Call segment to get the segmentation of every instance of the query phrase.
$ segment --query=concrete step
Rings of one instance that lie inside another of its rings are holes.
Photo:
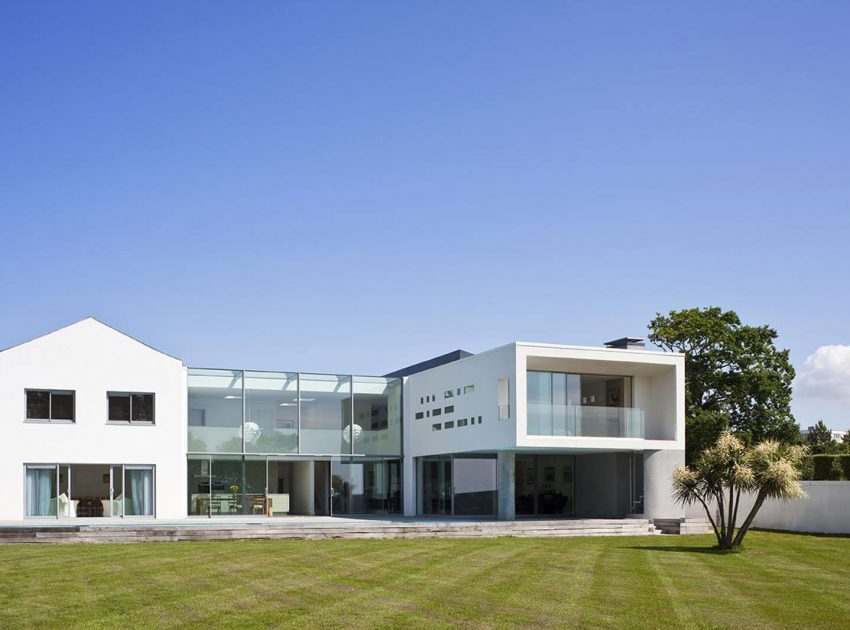
[[[506,537],[629,536],[653,535],[660,531],[647,519],[582,519],[550,521],[404,521],[293,523],[282,522],[250,524],[214,523],[175,525],[122,525],[118,524],[42,527],[0,527],[0,543],[90,543],[254,539],[319,539],[342,538]]]

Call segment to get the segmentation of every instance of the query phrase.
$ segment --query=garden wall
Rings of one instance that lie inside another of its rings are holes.
[[[769,500],[765,502],[756,517],[753,526],[761,528],[805,532],[850,534],[850,481],[800,481],[801,486],[808,496],[807,499],[786,502]],[[741,499],[738,522],[742,522],[752,505],[754,497],[748,496]]]

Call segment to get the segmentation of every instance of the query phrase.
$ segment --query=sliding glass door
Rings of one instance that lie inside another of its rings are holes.
[[[417,467],[418,485],[418,512],[423,515],[460,516],[495,516],[498,508],[497,469],[496,455],[487,454],[466,454],[456,456],[444,455],[419,458]]]
[[[154,503],[153,499],[154,487],[153,469],[149,467],[136,467],[126,466],[124,472],[124,486],[125,490],[123,512],[127,516],[154,516]]]
[[[56,466],[29,466],[26,470],[26,517],[57,517],[56,513],[58,478]]]
[[[25,516],[30,517],[75,518],[80,517],[153,517],[155,510],[155,467],[136,465],[82,464],[38,464],[25,466]]]

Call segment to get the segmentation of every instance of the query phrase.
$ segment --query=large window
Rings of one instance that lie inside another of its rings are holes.
[[[294,373],[245,371],[246,412],[245,429],[245,451],[255,453],[293,453],[298,451],[298,375]]]
[[[357,454],[378,455],[401,455],[401,380],[373,377],[353,377],[354,417],[353,432],[355,436],[353,452]]]
[[[188,449],[189,453],[256,454],[352,455],[399,456],[401,452],[402,418],[402,385],[400,379],[338,375],[207,369],[192,369],[188,373]],[[129,400],[109,401],[116,414],[123,418],[133,413]]]
[[[334,375],[300,374],[301,452],[309,454],[336,454],[352,452],[352,439],[357,439],[361,430],[351,427],[352,395],[351,388],[352,382],[351,377]]]
[[[188,375],[188,451],[193,452],[242,452],[243,416],[243,379],[241,371],[221,370],[190,369]]]
[[[26,390],[26,420],[32,420],[50,422],[75,422],[75,392],[64,390]]]
[[[446,455],[418,458],[417,467],[418,489],[418,513],[428,515],[487,516],[494,516],[498,511],[497,473],[497,461],[495,455],[486,454],[478,455],[467,454],[454,456]]]
[[[527,371],[527,431],[529,435],[610,437],[644,437],[644,420],[643,411],[632,407],[632,378],[627,376],[592,375],[537,371]]]
[[[50,464],[46,465],[27,465],[25,477],[25,512],[28,517],[84,518],[93,517],[152,517],[155,513],[155,467],[149,465],[91,464]]]
[[[335,459],[331,463],[332,514],[376,514],[401,513],[401,471],[400,460],[386,460],[366,461]]]
[[[155,396],[151,393],[113,392],[109,392],[107,396],[108,400],[108,421],[113,422],[119,422],[149,424],[153,424],[155,416]]]

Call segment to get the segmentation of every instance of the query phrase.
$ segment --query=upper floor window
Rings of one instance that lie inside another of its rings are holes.
[[[38,420],[52,422],[75,422],[75,392],[66,390],[26,390],[26,419],[31,420]]]
[[[108,421],[113,422],[120,422],[154,424],[154,394],[150,393],[116,392],[108,392]]]

